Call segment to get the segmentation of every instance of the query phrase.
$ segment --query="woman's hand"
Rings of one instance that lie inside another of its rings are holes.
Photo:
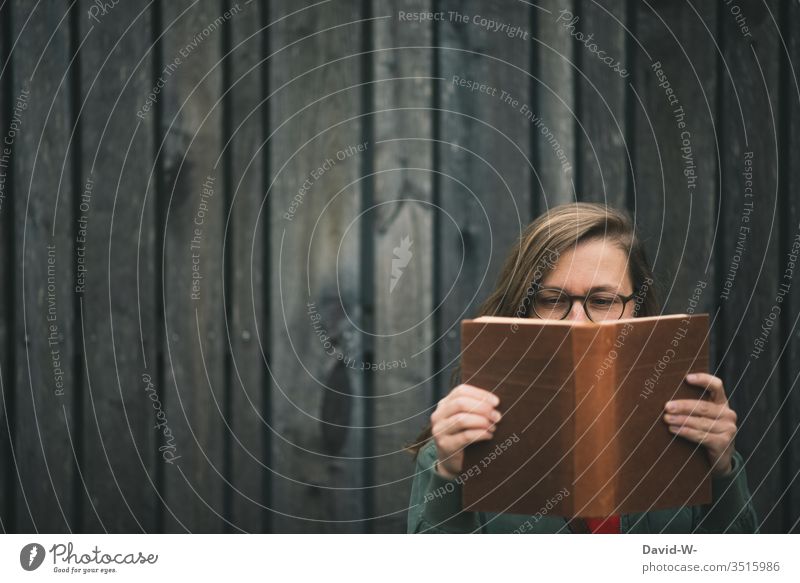
[[[712,401],[700,400],[677,400],[666,403],[664,419],[669,426],[669,430],[678,435],[704,446],[712,466],[712,475],[723,476],[731,472],[732,466],[732,456],[734,449],[734,439],[737,429],[737,415],[728,405],[722,380],[715,376],[704,373],[694,373],[686,376],[687,383],[705,388],[711,393]]]
[[[431,417],[432,433],[438,455],[436,470],[442,476],[449,479],[455,478],[463,469],[463,450],[469,443],[489,439],[493,436],[495,425],[502,417],[495,408],[499,403],[499,398],[489,391],[465,384],[461,384],[453,388],[447,396],[440,400]]]

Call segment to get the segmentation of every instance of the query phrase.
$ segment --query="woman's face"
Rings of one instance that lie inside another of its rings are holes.
[[[594,239],[583,242],[576,246],[561,253],[553,269],[547,273],[540,283],[542,287],[560,289],[571,295],[584,296],[596,291],[605,291],[627,296],[633,293],[633,285],[629,273],[626,254],[614,241],[603,239]],[[575,300],[570,311],[564,320],[589,320],[583,308],[581,300]],[[633,317],[634,301],[628,301],[621,317],[626,318]]]

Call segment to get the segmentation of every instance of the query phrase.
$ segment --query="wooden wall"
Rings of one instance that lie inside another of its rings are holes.
[[[765,533],[800,530],[800,266],[789,268],[800,234],[800,8],[796,2],[615,1],[283,0],[157,0],[100,6],[87,0],[9,1],[0,8],[1,187],[0,285],[0,526],[4,532],[404,532],[414,464],[402,448],[425,425],[458,357],[458,325],[490,292],[507,249],[530,220],[548,207],[572,200],[601,201],[630,210],[645,240],[669,312],[685,312],[695,292],[713,320],[712,361],[741,420],[738,440]],[[440,14],[440,21],[411,18],[424,13]]]

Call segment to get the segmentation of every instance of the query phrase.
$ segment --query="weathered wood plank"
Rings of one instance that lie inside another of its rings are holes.
[[[787,349],[783,356],[782,394],[787,399],[783,409],[783,441],[787,448],[783,461],[785,496],[783,532],[800,533],[800,319],[800,269],[796,264],[790,267],[790,261],[798,261],[788,256],[797,252],[798,237],[800,233],[800,198],[797,194],[800,190],[800,165],[796,163],[796,154],[800,149],[800,4],[790,2],[787,7],[788,15],[783,28],[789,54],[788,62],[782,62],[788,68],[783,71],[785,80],[782,98],[785,102],[790,124],[785,132],[788,143],[783,143],[784,156],[782,161],[787,179],[781,194],[787,208],[783,245],[787,255],[781,257],[783,272],[778,274],[780,283],[788,283],[792,286],[789,298],[783,314],[784,337],[788,343]],[[792,267],[792,272],[785,271]]]
[[[574,129],[576,72],[574,66],[574,41],[566,24],[574,18],[574,0],[543,0],[536,3],[541,9],[536,12],[537,28],[535,35],[538,41],[534,46],[537,57],[540,82],[535,85],[536,101],[532,131],[537,154],[536,166],[540,181],[540,191],[537,195],[537,207],[541,212],[553,206],[575,200],[574,181],[576,154],[575,133]],[[572,14],[568,21],[564,19]]]
[[[226,210],[223,206],[222,167],[218,163],[223,143],[220,105],[222,72],[220,65],[222,28],[235,14],[225,19],[219,2],[194,3],[187,1],[162,3],[162,23],[166,31],[163,38],[163,68],[175,66],[174,72],[164,72],[166,83],[159,96],[163,109],[164,182],[161,186],[166,209],[163,252],[165,371],[164,388],[167,416],[174,440],[176,460],[165,468],[165,490],[168,513],[165,531],[220,532],[224,525],[224,411],[226,382],[224,368],[224,326],[222,240]]]
[[[715,31],[716,12],[714,4],[695,2],[691,6],[672,3],[638,4],[636,29],[637,33],[634,97],[631,106],[636,108],[634,144],[634,203],[637,228],[645,240],[648,253],[660,285],[666,313],[707,312],[714,313],[716,305],[714,239],[718,237],[715,193],[717,189],[717,141],[714,134],[717,83],[714,40],[706,30]]]
[[[155,376],[154,259],[155,212],[152,202],[143,207],[154,162],[153,115],[137,115],[152,87],[150,46],[152,13],[132,4],[118,4],[111,17],[85,17],[93,4],[87,0],[79,8],[80,39],[86,39],[80,52],[80,93],[82,148],[76,246],[78,256],[75,289],[80,305],[78,316],[83,333],[84,455],[83,476],[91,498],[85,502],[84,530],[88,532],[155,532],[156,502],[155,466],[157,453],[156,434],[158,397],[147,391],[143,375]]]
[[[19,128],[14,137],[14,182],[17,186],[15,203],[16,255],[14,259],[17,306],[15,328],[16,372],[15,453],[19,478],[16,524],[19,532],[68,532],[75,526],[73,485],[75,461],[72,447],[78,428],[74,425],[73,408],[76,388],[73,376],[75,328],[71,288],[73,253],[72,194],[68,145],[70,133],[68,68],[69,50],[69,29],[65,3],[58,8],[39,6],[32,15],[30,3],[17,1],[12,4],[15,45],[12,95],[15,100],[23,99],[25,104],[17,109]]]
[[[430,110],[433,86],[439,82],[431,80],[433,52],[429,49],[403,48],[410,46],[430,46],[432,41],[432,23],[400,21],[399,12],[431,12],[431,0],[400,1],[382,0],[374,5],[375,17],[391,16],[375,22],[374,71],[375,115],[375,208],[373,214],[375,241],[374,295],[375,299],[374,362],[378,370],[370,370],[374,398],[373,430],[372,438],[374,459],[376,532],[404,532],[414,467],[413,460],[403,449],[404,444],[411,442],[427,422],[433,397],[430,376],[432,371],[433,309],[433,215],[438,212],[432,205],[432,114]]]
[[[359,3],[326,4],[301,11],[297,2],[281,1],[271,5],[271,19],[276,21],[270,31],[270,119],[274,136],[270,139],[270,204],[272,269],[271,296],[272,347],[273,487],[276,532],[346,532],[363,530],[363,506],[363,429],[362,370],[362,337],[354,325],[361,322],[359,215],[362,191],[359,180],[363,154],[376,146],[364,138],[359,118],[362,74],[359,55],[363,32]]]
[[[16,474],[14,464],[11,436],[13,429],[12,423],[14,395],[13,368],[13,357],[14,285],[0,286],[0,309],[4,315],[0,322],[0,459],[2,459],[0,483],[0,533],[15,532],[13,492]],[[0,238],[0,254],[4,259],[0,263],[0,278],[4,281],[12,281],[14,270],[14,251],[13,190],[12,149],[0,145],[0,227],[2,231]],[[4,140],[9,129],[7,111],[11,111],[11,106],[6,97],[6,88],[11,86],[10,69],[10,3],[5,3],[0,8],[0,78],[0,139]]]
[[[770,325],[778,300],[778,238],[779,208],[777,198],[778,129],[783,121],[778,116],[778,35],[764,6],[749,2],[746,12],[752,36],[744,36],[730,12],[723,13],[721,34],[726,73],[723,78],[720,135],[722,168],[722,220],[721,309],[723,323],[720,349],[723,355],[722,377],[739,420],[740,431],[735,446],[746,458],[750,488],[754,495],[763,533],[780,531],[784,513],[779,465],[775,463],[782,447],[779,405],[781,394],[778,375],[773,372],[779,348],[779,337]],[[772,331],[764,336],[762,325]]]
[[[231,53],[226,63],[230,68],[228,106],[230,110],[230,192],[232,204],[227,240],[230,247],[230,289],[226,289],[230,310],[228,338],[232,363],[229,378],[233,435],[231,459],[232,505],[231,509],[232,521],[238,528],[250,532],[260,532],[264,528],[266,499],[264,485],[269,476],[262,464],[267,463],[264,436],[269,430],[264,421],[266,370],[259,347],[256,327],[266,331],[264,316],[264,228],[266,217],[258,215],[262,203],[264,178],[263,121],[267,106],[261,103],[262,79],[267,65],[261,64],[263,36],[268,33],[262,30],[262,7],[258,2],[243,6],[242,14],[231,22]]]
[[[494,288],[501,264],[530,218],[531,194],[530,132],[535,128],[528,114],[537,114],[530,93],[531,50],[530,7],[518,2],[511,6],[500,2],[444,2],[443,10],[469,16],[466,20],[450,19],[441,22],[440,80],[441,104],[439,157],[440,161],[440,231],[434,235],[442,260],[437,274],[440,297],[433,300],[441,303],[440,330],[435,331],[436,339],[442,338],[437,391],[447,393],[450,369],[458,364],[460,320],[474,315],[478,306]],[[489,30],[472,22],[475,15],[519,28],[528,37],[512,37]],[[492,92],[471,91],[460,79],[490,86]]]
[[[626,0],[576,0],[575,13],[571,19],[559,12],[557,26],[576,36],[575,62],[579,70],[576,74],[578,97],[576,107],[578,124],[575,130],[577,200],[605,203],[617,208],[625,209],[630,155],[626,141],[627,84],[632,80],[626,59]],[[576,16],[579,20],[572,24]]]

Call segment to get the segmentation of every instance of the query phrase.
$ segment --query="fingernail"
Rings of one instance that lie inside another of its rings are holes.
[[[679,427],[674,425],[670,425],[668,428],[670,432],[676,433],[679,429]]]
[[[500,398],[493,394],[492,395],[492,402],[493,402],[495,406],[499,404],[500,400],[498,399]]]
[[[676,410],[676,406],[674,402],[667,402],[665,406],[665,408],[667,411],[671,411],[671,412]]]
[[[689,373],[691,374],[687,374],[686,379],[688,382],[692,383],[697,381],[698,379],[698,375],[694,373]]]
[[[675,417],[669,414],[665,414],[664,417],[665,421],[669,422],[674,421]]]

